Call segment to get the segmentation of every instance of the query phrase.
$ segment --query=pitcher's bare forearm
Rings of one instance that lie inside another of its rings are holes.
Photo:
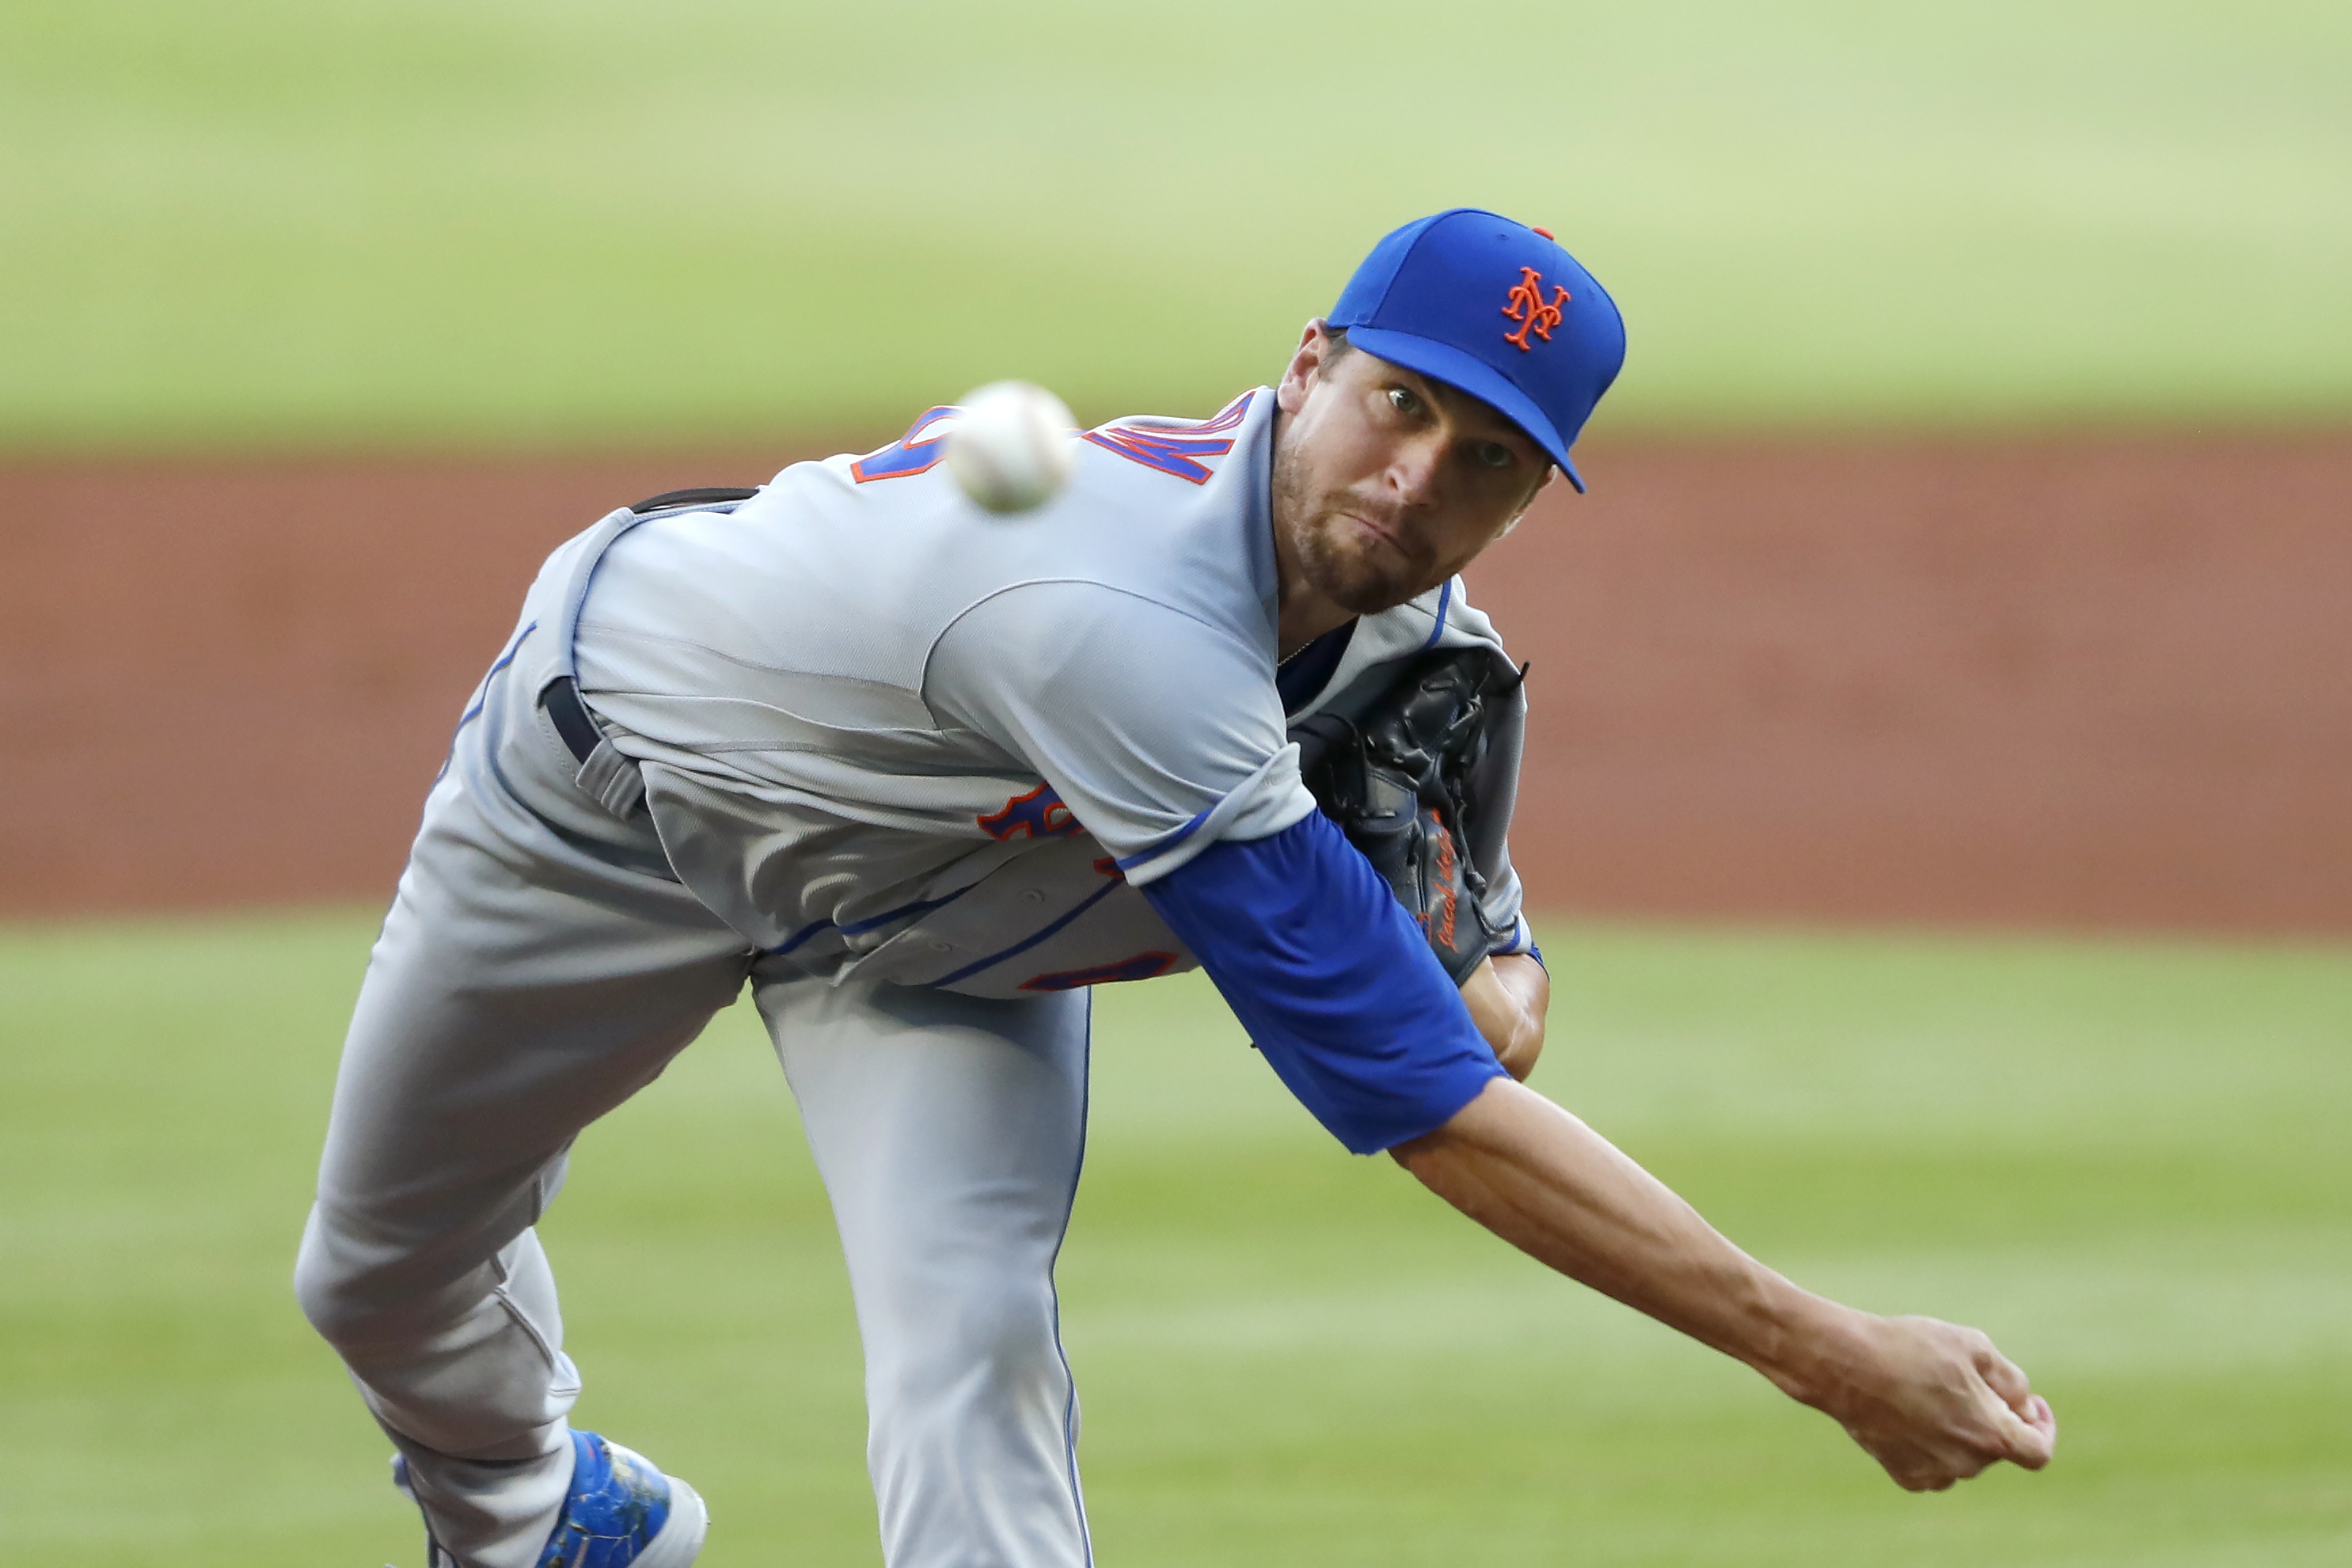
[[[1791,1396],[1829,1414],[1905,1488],[1938,1490],[2004,1458],[2032,1469],[2047,1462],[2055,1442],[2055,1418],[2016,1368],[1979,1332],[1925,1318],[1878,1318],[1804,1291],[1733,1246],[1674,1192],[1570,1113],[1517,1083],[1497,1079],[1441,1129],[1391,1151],[1400,1163],[1454,1206],[1546,1264],[1752,1366]]]
[[[1841,1309],[1797,1288],[1740,1250],[1710,1227],[1692,1207],[1575,1116],[1531,1091],[1498,1082],[1442,1129],[1392,1152],[1401,1165],[1463,1212],[1547,1265],[1751,1365],[1788,1389],[1795,1369],[1782,1369],[1782,1348],[1794,1320],[1823,1320]]]

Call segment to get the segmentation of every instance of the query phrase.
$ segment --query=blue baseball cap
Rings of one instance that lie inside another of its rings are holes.
[[[1454,208],[1408,224],[1382,238],[1349,279],[1326,321],[1329,328],[1346,329],[1350,344],[1381,359],[1448,384],[1496,408],[1539,445],[1581,493],[1586,486],[1569,458],[1569,449],[1622,364],[1625,344],[1622,319],[1608,294],[1550,235],[1483,209]]]

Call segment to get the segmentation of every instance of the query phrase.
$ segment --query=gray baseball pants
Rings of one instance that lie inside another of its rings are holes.
[[[344,1051],[315,1203],[302,1241],[295,1284],[306,1315],[344,1359],[370,1409],[401,1451],[438,1539],[467,1568],[532,1568],[557,1517],[572,1469],[567,1417],[581,1387],[564,1343],[553,1278],[532,1227],[561,1185],[570,1145],[583,1128],[651,1081],[749,981],[794,1092],[843,1241],[866,1357],[869,1462],[888,1568],[1081,1568],[1090,1558],[1075,1458],[1078,1406],[1059,1337],[1053,1269],[1076,1183],[1084,1134],[1088,1003],[1083,991],[1008,1002],[852,981],[835,987],[759,956],[672,878],[646,819],[617,820],[573,786],[574,763],[534,699],[548,661],[527,630],[491,674],[427,802],[421,831],[368,968]]]

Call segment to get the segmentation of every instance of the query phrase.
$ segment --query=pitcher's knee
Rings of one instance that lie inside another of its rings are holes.
[[[357,1270],[339,1261],[315,1210],[299,1247],[293,1275],[293,1289],[299,1306],[313,1329],[332,1344],[353,1335],[372,1312],[357,1289]]]
[[[314,1207],[298,1250],[293,1277],[294,1294],[305,1318],[328,1343],[347,1353],[385,1335],[404,1333],[398,1326],[420,1316],[446,1316],[447,1307],[437,1299],[447,1292],[419,1283],[404,1290],[402,1280],[415,1273],[414,1256],[389,1256],[386,1247],[367,1243],[341,1227],[324,1210]]]

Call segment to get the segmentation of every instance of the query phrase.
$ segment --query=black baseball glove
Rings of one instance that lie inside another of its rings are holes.
[[[1381,684],[1343,693],[1329,707],[1292,726],[1307,784],[1320,806],[1390,884],[1457,986],[1489,955],[1498,935],[1489,925],[1481,901],[1498,866],[1516,779],[1521,671],[1482,644],[1421,654]],[[1497,756],[1496,731],[1508,722],[1507,757]]]

